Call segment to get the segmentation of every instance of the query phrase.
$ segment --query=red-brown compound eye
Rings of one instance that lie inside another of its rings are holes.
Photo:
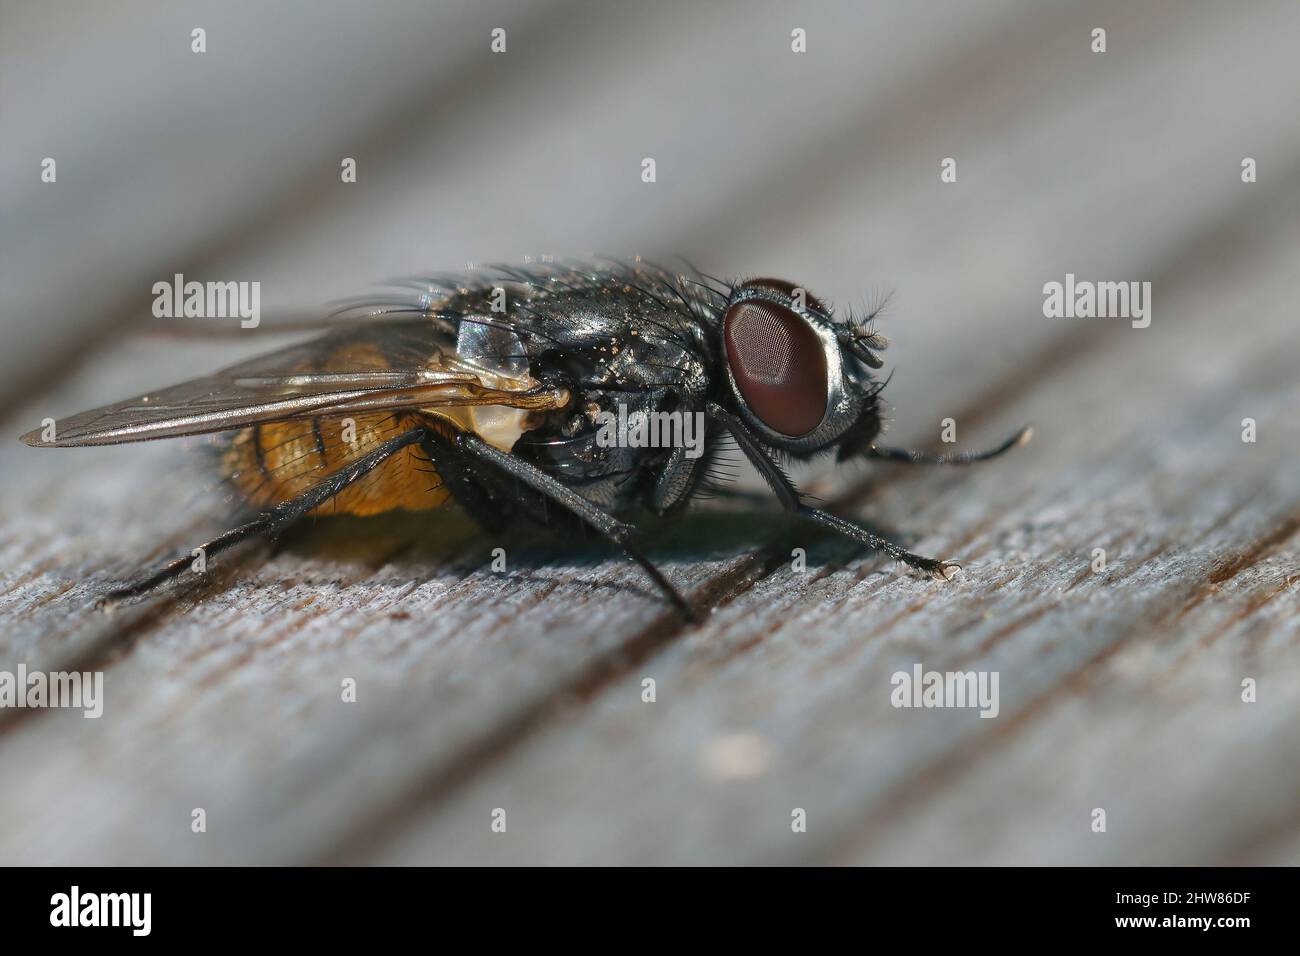
[[[791,299],[795,298],[795,290],[800,287],[786,280],[771,278],[757,278],[746,281],[741,285],[741,289],[760,288],[772,291]],[[805,289],[804,294],[804,304],[806,308],[820,312],[825,313],[825,307],[817,298]]]
[[[827,360],[822,340],[810,324],[789,308],[763,300],[753,300],[732,305],[724,318],[723,335],[727,360],[739,392],[753,415],[767,427],[784,436],[798,437],[813,431],[825,416],[828,400],[828,379]]]

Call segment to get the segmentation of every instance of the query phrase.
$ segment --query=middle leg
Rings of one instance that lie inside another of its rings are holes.
[[[443,461],[468,473],[474,463],[491,471],[500,495],[514,481],[532,492],[539,499],[586,525],[617,545],[642,568],[687,620],[696,620],[692,607],[656,566],[630,542],[636,529],[607,513],[569,487],[527,461],[501,450],[468,432],[458,432],[453,439],[431,431],[425,444],[432,458],[441,469]],[[541,523],[548,523],[539,516]]]

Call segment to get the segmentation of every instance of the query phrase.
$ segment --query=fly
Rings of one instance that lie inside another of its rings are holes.
[[[636,546],[632,515],[674,516],[708,486],[722,435],[729,435],[786,511],[940,579],[951,580],[959,565],[917,554],[804,500],[778,462],[833,452],[841,462],[858,457],[915,463],[959,465],[994,457],[1029,439],[1028,427],[990,451],[942,456],[879,446],[882,382],[872,379],[887,342],[867,318],[838,317],[806,290],[782,279],[756,278],[725,282],[695,271],[674,272],[638,260],[595,265],[500,268],[468,278],[427,279],[406,284],[415,294],[346,309],[356,320],[315,339],[176,386],[72,416],[21,438],[37,447],[87,446],[224,432],[221,469],[255,516],[201,546],[209,557],[255,536],[274,536],[305,515],[429,510],[454,501],[489,532],[521,516],[560,533],[584,525],[615,544],[637,562],[684,616],[692,617],[690,604]],[[683,421],[702,423],[702,448],[679,442],[638,442],[608,423]],[[139,596],[182,574],[192,561],[187,555],[103,597],[108,604]]]

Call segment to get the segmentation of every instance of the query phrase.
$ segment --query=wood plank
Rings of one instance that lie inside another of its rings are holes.
[[[682,862],[824,861],[882,863],[1208,863],[1278,861],[1272,839],[1296,830],[1297,562],[1300,555],[1300,473],[1288,466],[1300,434],[1293,357],[1276,352],[1290,342],[1288,249],[1300,233],[1293,227],[1259,263],[1249,260],[1233,282],[1194,276],[1164,294],[1179,323],[1082,359],[1066,375],[1034,383],[1023,402],[1041,422],[1040,441],[1018,460],[955,477],[929,476],[874,503],[892,522],[932,529],[930,549],[970,556],[967,580],[941,592],[872,562],[774,573],[652,661],[630,670],[578,713],[555,722],[442,804],[431,803],[415,825],[397,824],[377,860],[384,863]],[[890,676],[918,662],[934,670],[997,670],[1001,678],[1001,714],[987,722],[969,711],[912,711],[890,707]],[[1222,344],[1206,369],[1203,342],[1236,311],[1252,316],[1251,335]],[[1124,418],[1098,396],[1119,382],[1144,417]],[[1267,443],[1240,443],[1242,408],[1269,431]],[[1268,694],[1252,705],[1241,702],[1241,679],[1255,675]],[[1099,805],[1110,814],[1107,834],[1092,834],[1089,813]],[[1108,549],[1109,571],[1089,573],[1093,547]],[[508,836],[490,832],[490,813],[507,808]],[[808,812],[807,836],[789,830],[794,806]],[[642,703],[641,680],[655,678],[660,701]]]
[[[450,516],[363,526],[327,523],[221,572],[211,586],[107,619],[84,612],[90,594],[156,544],[186,543],[211,518],[199,480],[164,448],[96,450],[79,471],[23,448],[0,449],[7,485],[0,663],[86,661],[107,665],[108,721],[47,712],[0,724],[0,767],[19,767],[0,796],[0,859],[16,862],[255,862],[317,860],[1041,859],[1044,845],[1065,856],[1124,861],[1131,839],[1084,843],[1060,836],[1080,772],[1104,781],[1119,810],[1111,837],[1153,830],[1152,859],[1263,858],[1294,841],[1286,777],[1266,764],[1294,756],[1281,730],[1295,706],[1290,682],[1273,689],[1244,720],[1233,711],[1179,706],[1177,695],[1221,686],[1240,632],[1259,663],[1285,669],[1294,620],[1286,600],[1294,494],[1284,449],[1295,448],[1287,417],[1287,269],[1268,250],[1292,248],[1299,131],[1274,119],[1296,93],[1282,5],[1245,19],[1226,7],[1168,25],[1156,6],[1133,15],[1124,4],[1105,9],[1136,52],[1098,63],[1068,53],[1094,13],[1039,14],[1015,31],[978,10],[927,59],[928,34],[904,16],[894,58],[825,61],[780,101],[788,111],[831,85],[864,117],[826,146],[844,116],[814,117],[809,144],[758,156],[735,181],[699,164],[671,189],[612,210],[583,205],[568,234],[670,243],[722,267],[791,274],[840,300],[861,301],[864,273],[904,290],[895,338],[897,435],[925,442],[944,413],[959,418],[963,445],[1001,432],[1031,410],[1045,431],[1014,467],[913,480],[887,469],[850,488],[872,516],[972,562],[969,579],[947,593],[833,544],[815,544],[806,580],[786,571],[787,540],[750,555],[774,530],[767,520],[702,513],[654,550],[675,581],[721,609],[702,630],[684,631],[631,568],[596,551],[510,537],[511,571],[502,579],[484,567],[492,542]],[[934,665],[997,666],[1008,676],[1003,716],[993,722],[895,712],[870,688],[917,656]],[[1067,272],[1155,278],[1160,312],[1150,336],[1121,328],[1063,329],[1039,317],[1041,282]],[[222,269],[248,258],[305,284],[356,247],[356,210],[327,208],[239,244]],[[61,411],[136,390],[140,371],[220,364],[206,349],[172,365],[174,343],[126,343],[35,405]],[[1153,710],[1179,731],[1216,721],[1206,764],[1177,773],[1154,759],[1165,739],[1142,733],[1146,684],[1172,672]],[[422,229],[445,185],[403,204],[409,162],[366,211],[386,226],[371,254],[385,260]],[[1162,820],[1148,765],[1183,783],[1186,811],[1206,823],[1198,840]],[[717,117],[669,109],[642,124],[648,138],[683,145],[709,133]],[[466,204],[519,168],[468,151],[455,166]],[[1195,52],[1208,43],[1290,83],[1205,76]],[[965,128],[960,191],[938,188],[934,166],[967,116],[994,117],[988,129]],[[1210,776],[1215,761],[1263,780],[1237,821]],[[661,22],[648,48],[716,49],[722,14],[688,36]],[[1245,403],[1275,437],[1223,465]],[[593,90],[541,141],[559,145],[592,125]],[[1234,172],[1243,139],[1267,159],[1268,178],[1245,188]],[[1109,585],[1079,575],[1097,541],[1120,559]],[[510,840],[485,843],[485,808],[512,806]],[[510,214],[488,219],[521,243],[514,219],[546,220],[514,194]],[[439,262],[463,239],[453,232],[403,253]],[[809,805],[813,825],[806,842],[790,843],[789,806]],[[1034,44],[1037,53],[1016,83],[991,68]],[[1113,761],[1072,725],[1076,714],[1096,723],[1096,740],[1123,742]],[[747,91],[757,103],[793,81],[778,72]],[[1223,145],[1204,146],[1204,116],[1232,128]],[[1251,336],[1222,337],[1222,316],[1246,316]],[[659,677],[662,704],[640,704],[643,674]],[[1254,257],[1257,271],[1224,277],[1222,263]],[[209,834],[189,833],[194,806],[209,810]],[[339,700],[343,677],[359,681],[358,703]],[[752,781],[722,775],[767,763]],[[1094,690],[1122,664],[1116,691]],[[638,86],[633,64],[617,98]],[[1187,90],[1171,110],[1168,82]],[[1098,136],[1096,115],[1119,124]],[[808,226],[791,244],[788,222]]]

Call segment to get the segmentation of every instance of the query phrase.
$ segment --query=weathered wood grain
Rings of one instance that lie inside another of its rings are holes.
[[[1210,382],[1198,375],[1202,343],[1244,297],[1284,302],[1289,254],[1276,250],[1226,289],[1198,281],[1165,293],[1180,325],[1081,361],[1065,377],[1029,384],[1024,401],[1041,423],[1038,446],[985,472],[924,479],[876,501],[893,520],[949,530],[947,551],[970,558],[966,582],[939,593],[872,563],[819,574],[775,573],[651,663],[631,670],[595,702],[423,817],[414,836],[403,826],[380,859],[387,862],[712,861],[1258,863],[1274,849],[1261,836],[1294,826],[1297,807],[1297,536],[1300,532],[1300,477],[1291,464],[1299,431],[1293,358],[1259,356],[1294,340],[1282,309],[1251,338],[1220,348]],[[890,674],[920,661],[930,670],[987,669],[1001,672],[1002,713],[988,722],[966,713],[899,711],[889,706]],[[737,738],[762,740],[750,777],[729,778],[715,755]],[[1079,398],[1119,380],[1147,417],[1137,422]],[[1270,430],[1268,445],[1240,443],[1241,407]],[[486,824],[495,806],[514,809],[515,830],[500,838]],[[1247,705],[1240,698],[1242,678],[1254,677],[1272,698]],[[810,834],[795,837],[789,827],[792,807],[808,810]],[[1092,834],[1089,813],[1099,805],[1109,812],[1109,833]],[[1094,547],[1106,547],[1111,568],[1097,575],[1089,567]],[[640,680],[655,678],[660,702],[641,703]],[[1295,229],[1277,237],[1281,250],[1300,237]]]
[[[715,613],[699,628],[684,628],[632,567],[589,544],[479,535],[457,516],[320,524],[215,565],[210,582],[105,616],[87,607],[107,584],[200,538],[222,514],[195,453],[159,445],[62,453],[0,448],[0,665],[104,667],[107,711],[99,722],[60,712],[0,712],[0,860],[7,862],[1297,862],[1297,528],[1294,250],[1300,237],[1300,129],[1275,120],[1300,91],[1290,43],[1293,7],[1208,5],[1174,18],[1164,4],[1061,8],[961,5],[946,30],[895,7],[869,11],[862,33],[835,29],[842,7],[810,14],[810,34],[836,54],[723,80],[772,34],[784,50],[789,26],[769,8],[737,25],[725,7],[679,23],[618,13],[524,35],[564,48],[607,80],[594,85],[534,50],[522,75],[494,73],[481,119],[464,102],[398,141],[370,192],[285,207],[224,246],[222,224],[191,261],[238,276],[255,262],[298,302],[343,258],[372,277],[462,256],[539,250],[521,239],[680,248],[709,268],[787,274],[854,305],[874,283],[900,292],[883,326],[894,342],[894,440],[933,444],[939,418],[955,417],[962,445],[986,444],[1029,418],[1039,427],[1035,444],[985,469],[919,475],[896,467],[810,473],[807,487],[968,566],[961,581],[945,589],[842,545],[786,531],[772,515],[705,510],[650,549],[671,577]],[[92,321],[87,363],[17,411],[13,429],[258,352],[262,339],[207,344],[123,337]],[[1153,280],[1157,307],[1152,329],[1042,319],[1040,285],[1065,274]],[[890,708],[888,676],[920,660],[929,669],[989,668],[1001,674],[1001,715]],[[719,109],[646,109],[615,128],[600,121],[635,101],[648,69],[667,84],[666,105],[716,81]],[[662,191],[623,187],[621,157],[661,156]],[[794,114],[809,128],[766,151],[764,125]],[[1092,58],[1083,39],[1097,16],[1111,29],[1113,53]],[[546,79],[547,111],[513,101],[536,69]],[[591,148],[591,181],[565,179],[575,140]],[[529,161],[550,171],[548,200],[532,204]],[[1246,148],[1268,173],[1248,187],[1236,175]],[[959,183],[939,187],[937,162],[956,154]],[[631,58],[613,38],[632,24],[641,47]],[[898,38],[876,57],[860,55],[874,34]],[[532,133],[528,156],[500,152],[524,130]],[[1091,834],[1088,813],[1107,807],[1110,832]],[[808,573],[789,569],[793,545],[809,547]],[[808,834],[790,833],[791,807],[809,811]],[[493,575],[487,555],[503,543],[510,570]],[[1241,703],[1240,680],[1259,680],[1259,703]],[[1257,419],[1260,442],[1240,442],[1241,418]],[[508,834],[489,832],[494,807],[508,809]],[[208,810],[208,833],[190,833],[192,808]],[[433,208],[450,226],[421,241]],[[1107,549],[1109,571],[1089,572],[1094,547]],[[799,112],[835,91],[839,110]],[[658,703],[641,702],[642,678],[657,680]],[[343,679],[357,680],[358,702],[341,701]],[[1205,71],[1207,48],[1234,69]]]

